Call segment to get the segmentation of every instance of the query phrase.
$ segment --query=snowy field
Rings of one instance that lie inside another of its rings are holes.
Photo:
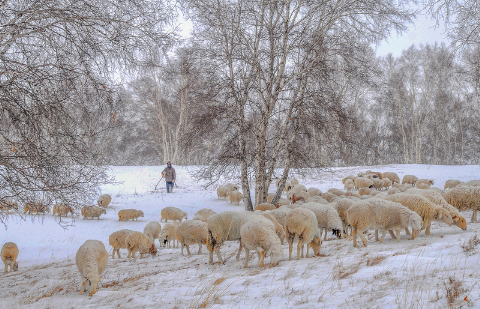
[[[179,248],[173,249],[160,248],[158,256],[135,261],[126,259],[127,251],[121,248],[122,259],[110,259],[96,294],[92,297],[79,294],[80,279],[75,263],[76,250],[88,239],[102,240],[111,255],[108,237],[114,231],[125,228],[141,231],[149,221],[159,221],[162,207],[173,206],[186,210],[190,219],[200,208],[210,208],[218,212],[231,210],[244,211],[243,201],[238,207],[216,197],[214,188],[205,189],[190,176],[194,167],[176,167],[178,187],[173,194],[166,194],[163,181],[160,191],[153,191],[163,167],[113,167],[110,172],[122,184],[104,186],[101,191],[112,195],[112,203],[100,220],[67,219],[68,226],[63,229],[51,215],[35,217],[26,216],[24,221],[19,215],[9,215],[6,227],[0,235],[1,244],[11,240],[19,246],[19,271],[0,275],[2,308],[441,308],[480,307],[480,256],[474,241],[480,228],[480,224],[469,224],[471,212],[462,212],[467,219],[468,227],[465,232],[457,227],[433,222],[431,236],[425,236],[423,232],[414,240],[408,240],[403,232],[401,242],[392,241],[388,234],[383,244],[374,242],[373,230],[368,233],[368,247],[358,249],[353,247],[351,238],[338,240],[332,235],[323,243],[320,256],[306,259],[288,261],[288,244],[283,245],[284,255],[277,267],[269,268],[269,257],[264,268],[259,268],[256,254],[252,251],[248,269],[243,268],[243,251],[240,262],[234,262],[239,242],[227,242],[221,250],[226,262],[222,265],[208,265],[208,252],[204,246],[202,255],[196,255],[197,245],[191,246],[192,257],[182,256]],[[316,187],[324,191],[332,187],[343,189],[341,179],[348,175],[367,170],[397,172],[401,178],[406,174],[413,174],[421,178],[434,178],[436,187],[442,188],[447,179],[471,180],[480,178],[480,168],[476,166],[389,165],[385,166],[338,168],[321,171],[306,178],[295,176],[307,187]],[[118,222],[117,212],[125,208],[141,209],[146,216],[137,221]],[[469,240],[474,244],[467,250]]]

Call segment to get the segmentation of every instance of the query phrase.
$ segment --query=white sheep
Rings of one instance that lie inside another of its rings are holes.
[[[29,214],[36,213],[48,213],[50,212],[50,208],[44,204],[40,202],[28,202],[24,207],[24,214],[28,212]]]
[[[361,187],[358,192],[360,196],[369,195],[370,195],[370,194],[372,191],[372,189],[364,187]]]
[[[298,184],[294,186],[293,187],[291,191],[295,192],[296,193],[304,192],[308,193],[307,189],[304,185]]]
[[[316,216],[319,229],[322,234],[324,228],[325,230],[324,240],[327,240],[327,236],[329,229],[340,239],[343,235],[343,224],[338,212],[335,208],[330,205],[321,204],[317,203],[304,203],[301,207],[311,210]]]
[[[290,183],[292,187],[292,188],[299,184],[299,181],[297,179],[293,178],[290,182]]]
[[[213,264],[213,252],[216,252],[219,262],[224,263],[220,253],[220,248],[225,241],[239,241],[241,237],[240,234],[240,229],[245,215],[241,213],[231,211],[227,211],[211,216],[207,223],[208,235],[207,248],[209,252],[209,264]],[[238,261],[241,253],[242,245],[241,245],[237,254],[236,259]]]
[[[382,178],[383,183],[384,181],[384,186],[383,186],[385,190],[388,190],[392,185],[392,181],[388,178]]]
[[[307,189],[307,194],[308,192],[309,197],[320,196],[322,195],[322,191],[320,189],[312,187],[311,187]]]
[[[416,183],[418,179],[419,178],[413,175],[405,175],[402,180],[402,185],[405,184],[411,184],[409,185],[415,186]]]
[[[429,189],[430,187],[431,186],[426,183],[418,183],[418,182],[417,180],[416,187],[419,189]]]
[[[123,209],[119,211],[118,214],[119,221],[138,220],[139,217],[144,217],[144,215],[143,211],[134,209]]]
[[[425,184],[429,187],[433,185],[434,185],[434,180],[432,179],[418,179],[416,182],[416,184],[417,188],[419,184]]]
[[[348,225],[349,227],[347,216],[347,212],[350,207],[357,199],[351,198],[344,198],[335,202],[334,207],[337,211],[342,222],[343,230],[348,236]]]
[[[171,207],[166,207],[161,210],[161,218],[160,222],[162,222],[164,219],[166,223],[168,221],[166,220],[178,221],[182,221],[182,219],[187,219],[188,217],[187,213],[178,208],[169,206]]]
[[[171,246],[171,242],[173,242],[172,246],[176,248],[177,246],[178,248],[178,241],[176,245],[175,229],[179,224],[179,222],[169,222],[165,224],[164,224],[161,232],[159,236],[160,244],[162,246],[167,246],[169,249]]]
[[[367,178],[359,177],[357,177],[354,181],[355,187],[356,189],[365,188],[373,188],[374,186],[374,184],[372,180]]]
[[[341,190],[336,188],[331,188],[326,191],[329,192],[335,195],[340,196],[344,196],[345,194],[346,193]]]
[[[456,187],[457,186],[462,183],[464,183],[458,180],[450,179],[446,181],[444,186],[444,190],[445,190]]]
[[[465,185],[470,186],[480,186],[480,180],[469,180],[471,181],[467,181],[465,184]]]
[[[108,194],[104,194],[100,196],[97,201],[98,206],[106,208],[110,203],[112,199],[112,197]]]
[[[237,191],[231,191],[229,195],[230,202],[232,203],[236,203],[238,206],[241,200],[242,202],[243,196],[243,194],[241,192]]]
[[[319,196],[311,196],[313,197],[309,197],[305,202],[314,202],[324,204],[328,204],[329,202],[325,199]]]
[[[128,252],[128,258],[134,257],[133,258],[135,261],[136,259],[135,253],[138,251],[140,252],[140,258],[143,258],[144,254],[148,253],[154,256],[157,254],[157,250],[153,242],[147,236],[140,232],[135,231],[126,236],[125,242]]]
[[[475,186],[461,185],[448,190],[445,194],[445,200],[450,204],[460,210],[468,209],[473,211],[471,219],[471,222],[477,222],[477,210],[480,210],[480,187]]]
[[[301,191],[303,192],[297,193],[295,192],[292,196],[292,200],[291,200],[293,204],[297,203],[299,201],[303,202],[303,203],[310,198],[307,192]]]
[[[322,198],[326,200],[330,203],[336,199],[340,197],[330,192],[325,192],[322,194]]]
[[[12,201],[6,200],[0,200],[0,210],[3,211],[9,212],[11,210],[18,210],[18,204]]]
[[[101,214],[106,214],[106,210],[97,206],[83,206],[81,210],[81,215],[83,216],[84,220],[89,218],[90,217],[92,219],[96,217],[97,217],[97,221],[100,218]]]
[[[230,189],[230,191],[237,191],[239,190],[239,186],[235,184],[229,183],[228,183],[223,186],[228,187],[226,188]]]
[[[400,183],[400,179],[397,173],[391,172],[386,172],[384,173],[383,173],[381,178],[389,178],[392,183],[392,185],[396,183]]]
[[[19,250],[16,244],[12,242],[8,242],[3,245],[3,246],[1,250],[1,257],[3,262],[5,266],[5,273],[9,272],[7,267],[10,267],[10,272],[13,271],[17,271],[18,269],[18,264],[16,261],[18,257],[19,251]]]
[[[282,227],[286,226],[285,225],[285,221],[288,214],[292,209],[289,208],[285,206],[282,206],[280,207],[270,211],[269,214],[273,216]]]
[[[218,199],[223,198],[227,198],[231,190],[230,189],[230,188],[223,185],[220,185],[217,189],[217,195]]]
[[[277,207],[279,207],[283,205],[290,205],[290,201],[289,200],[284,198],[280,198],[277,203]]]
[[[346,181],[344,183],[344,187],[347,191],[351,191],[355,189],[355,185],[353,180],[351,179],[346,179]]]
[[[351,175],[349,175],[342,179],[342,182],[345,186],[345,184],[348,180],[352,180],[352,182],[354,181],[357,176]]]
[[[117,231],[110,234],[109,239],[109,245],[113,247],[112,258],[113,260],[116,252],[118,256],[118,258],[121,258],[119,251],[121,249],[127,249],[127,247],[125,241],[128,235],[129,235],[134,231],[127,229],[124,229]]]
[[[149,237],[153,244],[154,242],[155,244],[155,239],[159,239],[160,241],[161,225],[161,224],[155,221],[151,221],[153,222],[149,222],[144,228],[143,233],[148,237]]]
[[[100,279],[100,275],[106,270],[108,259],[108,253],[103,243],[97,240],[88,240],[82,245],[81,245],[76,254],[76,265],[80,273],[81,280],[80,295],[82,295],[86,287],[89,296],[93,296],[96,292],[97,286]]]
[[[304,244],[307,243],[307,250],[306,257],[309,258],[309,248],[312,247],[315,255],[319,255],[322,242],[317,220],[315,215],[311,210],[304,208],[297,208],[288,213],[285,222],[285,232],[286,238],[289,244],[289,260],[291,260],[292,247],[295,240],[298,239],[297,252],[297,260],[300,260],[300,254],[303,259],[303,252]]]
[[[205,222],[207,222],[209,217],[218,213],[212,210],[207,208],[203,208],[203,209],[198,210],[192,219],[193,220],[199,220]]]
[[[181,247],[181,253],[183,256],[183,247],[185,246],[187,250],[188,255],[191,256],[189,245],[194,244],[199,244],[198,254],[200,255],[202,250],[202,244],[207,244],[207,233],[208,235],[207,227],[207,223],[197,220],[186,220],[178,225],[175,230],[175,236]]]
[[[376,190],[380,190],[384,188],[385,184],[386,183],[382,180],[378,178],[371,178],[371,179],[374,184],[374,186]]]
[[[63,203],[56,203],[53,207],[52,215],[65,216],[67,216],[69,212],[70,213],[71,213],[73,217],[74,213],[73,208]]]
[[[274,205],[269,203],[261,203],[257,205],[254,210],[257,211],[257,210],[261,211],[272,210],[278,208]]]
[[[284,230],[283,227],[273,215],[269,212],[264,212],[260,215],[268,219],[274,224],[275,230],[276,233],[280,240],[282,245],[284,244],[285,236]]]
[[[243,224],[240,230],[241,240],[241,245],[245,250],[245,258],[244,267],[247,268],[248,264],[250,250],[255,250],[259,259],[259,267],[264,267],[264,258],[270,256],[271,256],[271,265],[274,266],[278,265],[278,260],[282,257],[283,253],[280,240],[276,234],[274,224],[266,218],[261,219],[261,217],[253,216]]]

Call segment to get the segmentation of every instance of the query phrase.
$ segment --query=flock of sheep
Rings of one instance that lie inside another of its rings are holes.
[[[198,254],[202,254],[202,244],[207,246],[209,253],[209,263],[213,264],[214,251],[219,262],[224,263],[219,249],[227,241],[240,241],[236,261],[240,259],[241,250],[245,249],[244,267],[248,267],[250,250],[257,252],[260,267],[265,266],[265,257],[270,257],[271,266],[275,266],[283,255],[282,245],[286,239],[289,245],[289,261],[292,257],[293,244],[297,242],[297,259],[303,258],[305,244],[307,259],[311,247],[315,255],[319,255],[322,243],[322,234],[325,229],[324,240],[330,230],[338,238],[353,236],[353,245],[357,247],[357,234],[365,245],[368,241],[363,234],[369,229],[375,230],[375,240],[382,243],[388,232],[394,240],[400,241],[400,234],[403,229],[413,240],[421,230],[426,229],[425,234],[429,236],[431,221],[439,221],[465,230],[467,226],[465,218],[461,215],[460,210],[473,210],[471,222],[476,222],[476,211],[480,204],[480,179],[465,183],[455,180],[448,180],[443,190],[430,187],[434,180],[420,179],[412,175],[404,176],[402,182],[396,173],[383,173],[368,171],[355,176],[348,176],[343,179],[345,191],[333,188],[323,192],[316,188],[307,188],[295,179],[288,181],[283,189],[287,198],[281,198],[276,205],[270,204],[275,193],[268,193],[267,202],[257,205],[254,212],[242,212],[228,211],[219,213],[207,208],[199,210],[192,219],[188,220],[186,212],[176,207],[166,207],[161,210],[161,223],[154,221],[148,223],[142,232],[123,229],[109,235],[109,244],[113,247],[112,258],[121,258],[119,249],[128,249],[128,258],[136,259],[136,251],[142,259],[145,254],[156,255],[155,239],[160,240],[160,246],[177,247],[179,243],[182,256],[184,248],[191,255],[189,245],[198,244]],[[88,240],[77,250],[76,263],[82,280],[80,294],[86,289],[89,295],[93,295],[96,291],[100,276],[107,266],[108,253],[103,243],[97,240]],[[1,256],[5,266],[5,272],[19,269],[16,260],[19,252],[16,244],[9,242],[2,247]],[[110,195],[102,195],[98,201],[98,206],[85,206],[81,211],[84,218],[99,218],[111,201]],[[229,183],[218,187],[217,192],[218,198],[230,198],[231,202],[238,204],[242,197],[237,185]],[[143,212],[135,209],[123,209],[118,212],[119,221],[123,221],[143,217]],[[48,212],[48,207],[39,203],[27,203],[24,210],[31,213]],[[74,211],[65,205],[55,204],[53,213],[63,216]],[[1,208],[16,208],[10,203],[2,203]]]

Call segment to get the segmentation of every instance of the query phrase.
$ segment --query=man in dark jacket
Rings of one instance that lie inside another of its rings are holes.
[[[173,189],[174,184],[176,179],[176,174],[175,170],[172,166],[171,162],[169,161],[167,162],[167,166],[162,172],[162,174],[165,178],[166,183],[167,193],[171,193]]]

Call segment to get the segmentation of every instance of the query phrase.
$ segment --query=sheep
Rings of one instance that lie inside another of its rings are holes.
[[[291,180],[290,183],[292,187],[292,188],[299,184],[299,181],[298,180],[294,178],[294,179]]]
[[[319,229],[321,234],[325,228],[324,240],[327,240],[327,236],[329,229],[340,239],[343,235],[343,226],[342,221],[337,211],[333,206],[316,203],[305,203],[301,207],[311,210],[316,216]]]
[[[160,244],[162,246],[166,245],[169,249],[171,246],[171,242],[173,242],[173,247],[177,247],[178,245],[178,241],[176,245],[175,243],[176,239],[175,232],[176,227],[179,225],[179,222],[169,222],[165,224],[164,224],[159,236]]]
[[[338,198],[338,196],[330,192],[326,192],[322,194],[322,198],[324,198],[326,200],[330,203],[331,202],[336,198]]]
[[[367,246],[367,241],[363,234],[363,232],[369,228],[372,228],[384,232],[379,242],[382,243],[387,231],[395,230],[397,233],[397,241],[400,241],[400,230],[411,226],[414,231],[420,229],[422,220],[419,215],[407,208],[402,206],[401,204],[378,199],[372,199],[368,201],[358,201],[352,204],[347,211],[347,218],[348,222],[352,227],[353,233],[353,243],[354,247],[358,247],[356,239],[357,233],[362,240],[365,247]],[[376,233],[377,238],[378,240],[378,234]],[[393,233],[391,233],[393,238]]]
[[[56,203],[53,207],[53,211],[52,213],[53,215],[66,216],[69,214],[67,213],[71,213],[73,217],[74,213],[73,208],[63,203]]]
[[[397,202],[418,213],[422,219],[422,230],[426,228],[425,234],[430,236],[430,228],[432,220],[439,221],[451,225],[453,224],[453,220],[449,212],[445,209],[432,203],[426,198],[422,196],[403,194],[388,195],[385,199],[395,202]],[[412,239],[414,239],[416,235],[412,232]]]
[[[465,184],[469,186],[480,186],[480,180],[471,180],[465,183]]]
[[[7,200],[0,200],[0,210],[3,211],[9,212],[11,210],[18,210],[18,204],[14,202]]]
[[[239,186],[235,184],[229,183],[225,184],[224,186],[230,189],[230,191],[237,191],[239,190]]]
[[[28,211],[29,214],[36,213],[48,213],[50,212],[50,208],[44,204],[40,202],[29,202],[25,204],[24,209],[24,213],[25,215]]]
[[[220,185],[217,189],[217,195],[218,199],[223,198],[227,198],[231,190],[230,189],[230,188],[223,185]]]
[[[347,216],[347,211],[350,207],[355,201],[355,199],[347,198],[345,198],[338,201],[334,204],[334,207],[337,211],[342,222],[343,227],[343,231],[348,235],[348,225],[349,227]]]
[[[309,197],[320,196],[322,195],[322,191],[320,189],[312,187],[311,187],[307,189],[307,194],[308,192]]]
[[[288,214],[292,209],[289,208],[285,206],[283,206],[269,212],[270,215],[274,217],[281,226],[284,227],[286,218]]]
[[[359,192],[358,192],[360,196],[367,195],[369,195],[370,194],[372,190],[368,188],[363,187],[359,189]]]
[[[381,179],[382,177],[382,173],[378,172],[374,172],[374,171],[367,170],[366,173],[368,178],[373,179]]]
[[[418,185],[422,183],[422,184],[426,184],[426,185],[430,186],[434,185],[434,180],[432,179],[419,179],[416,181],[416,185],[418,188]]]
[[[105,208],[109,205],[112,199],[112,197],[108,194],[104,194],[100,196],[97,201],[98,206]]]
[[[407,190],[412,188],[412,186],[408,184],[400,184],[396,183],[398,184],[393,184],[392,186],[393,188],[397,188],[400,192],[404,192],[407,191]]]
[[[371,196],[375,196],[381,192],[379,191],[378,191],[374,189],[372,190],[371,190],[369,195]]]
[[[307,190],[307,189],[304,185],[298,184],[294,186],[293,185],[292,191],[296,192],[294,193],[299,193],[303,191],[304,192],[308,193]]]
[[[313,197],[309,197],[305,202],[314,202],[324,204],[328,204],[329,202],[325,199],[319,196],[311,196]]]
[[[4,261],[5,268],[5,272],[3,273],[8,273],[8,267],[10,267],[10,272],[19,270],[18,269],[18,264],[16,261],[17,257],[18,259],[19,250],[16,244],[12,242],[8,242],[3,245],[3,246],[1,250],[1,256],[3,263]]]
[[[241,200],[242,202],[243,196],[243,194],[241,192],[237,191],[231,191],[229,195],[230,202],[232,203],[236,203],[238,206]]]
[[[320,230],[318,227],[318,223],[315,215],[311,210],[304,208],[298,208],[291,211],[287,216],[285,222],[285,232],[286,238],[289,244],[289,262],[291,258],[293,243],[298,237],[297,254],[297,260],[300,260],[300,250],[303,259],[303,252],[304,244],[307,243],[307,250],[306,257],[309,258],[309,248],[312,247],[315,255],[319,255],[322,243]]]
[[[381,178],[388,178],[392,183],[392,185],[396,183],[400,183],[400,179],[398,175],[396,173],[392,172],[387,172],[383,173]]]
[[[140,232],[135,231],[126,236],[125,242],[128,252],[128,256],[129,260],[132,256],[135,261],[137,260],[135,254],[138,250],[140,253],[140,258],[143,258],[144,254],[148,253],[154,256],[157,254],[157,250],[153,242],[144,234]]]
[[[81,280],[80,295],[82,295],[86,286],[89,296],[93,296],[96,292],[97,286],[100,279],[100,275],[105,271],[108,260],[108,254],[103,243],[97,240],[88,240],[82,245],[81,245],[76,254],[76,265],[80,273]]]
[[[353,181],[352,182],[355,180],[356,176],[350,175],[342,179],[342,183],[345,184],[349,179]]]
[[[127,247],[125,241],[128,235],[129,235],[134,231],[127,229],[124,229],[117,231],[110,234],[109,239],[109,245],[113,247],[112,258],[113,260],[116,252],[117,252],[118,258],[121,258],[119,251],[121,249],[127,249]]]
[[[354,181],[355,187],[356,189],[365,188],[373,188],[374,186],[374,185],[373,181],[367,178],[357,177]]]
[[[413,175],[405,175],[402,180],[402,184],[412,184],[410,185],[415,186],[416,182],[418,179],[419,178]]]
[[[457,186],[462,183],[464,183],[458,180],[450,179],[446,181],[444,186],[444,190],[445,190],[456,187]]]
[[[418,180],[416,186],[419,189],[429,189],[430,187],[431,186],[426,183],[418,183]]]
[[[300,201],[305,202],[309,197],[308,193],[304,192],[299,192],[301,193],[294,193],[292,196],[292,203],[294,203],[294,204],[298,201]]]
[[[360,192],[354,191],[349,191],[347,192],[346,192],[345,196],[352,197],[360,198],[361,197],[359,193]]]
[[[477,212],[480,208],[480,187],[463,185],[461,186],[457,186],[453,188],[448,190],[445,194],[445,201],[460,210],[470,209],[473,210],[471,221],[477,223]]]
[[[289,200],[284,198],[280,198],[277,203],[277,207],[279,207],[283,205],[290,205],[290,201]]]
[[[92,220],[96,216],[98,221],[101,215],[102,214],[106,214],[106,210],[103,208],[102,208],[95,206],[83,206],[81,210],[81,215],[82,215],[84,220],[89,218],[90,216]]]
[[[333,194],[338,196],[342,196],[346,194],[341,190],[336,188],[331,188],[326,192],[329,192]]]
[[[160,241],[161,225],[161,224],[155,221],[151,221],[153,222],[149,222],[144,228],[143,233],[148,237],[149,237],[153,244],[154,242],[155,244],[155,239],[159,239]]]
[[[292,202],[292,198],[294,193],[296,193],[295,191],[291,190],[287,192],[287,199],[291,202]]]
[[[277,208],[276,206],[269,203],[262,203],[258,204],[255,208],[255,211],[259,210],[261,211],[272,210]]]
[[[383,183],[384,181],[384,186],[383,186],[385,190],[388,190],[392,185],[392,181],[388,178],[382,178]]]
[[[387,193],[389,195],[396,194],[402,192],[397,188],[390,188]]]
[[[187,219],[188,217],[187,213],[178,208],[169,206],[171,207],[166,207],[161,210],[161,218],[160,222],[170,220],[177,221],[178,219],[181,223],[182,219]]]
[[[119,221],[138,220],[139,217],[144,217],[144,215],[143,211],[134,209],[123,209],[119,211],[118,214]]]
[[[181,247],[181,253],[183,256],[183,247],[185,246],[187,250],[188,255],[191,256],[189,245],[197,243],[199,246],[198,254],[201,254],[202,245],[207,243],[207,238],[208,233],[207,228],[207,223],[201,221],[195,220],[186,220],[178,225],[175,230],[175,236]]]
[[[212,210],[207,208],[203,208],[203,209],[198,210],[192,219],[193,220],[199,220],[205,222],[207,222],[209,217],[215,214],[216,214],[216,212]]]
[[[380,190],[385,186],[385,182],[382,180],[378,178],[373,178],[371,179],[374,184],[374,186],[376,190]]]
[[[209,264],[213,264],[213,252],[216,252],[219,262],[224,263],[220,253],[220,248],[225,241],[233,241],[240,240],[240,228],[245,215],[241,213],[231,211],[227,211],[211,216],[207,223],[208,235],[207,248],[209,252]],[[238,261],[239,259],[242,247],[240,242],[240,247],[235,260]]]
[[[347,179],[344,183],[344,187],[347,191],[351,191],[355,189],[354,181],[351,179]]]
[[[275,228],[273,224],[266,219],[265,220],[255,217],[256,218],[251,218],[243,224],[240,230],[241,245],[245,250],[245,258],[244,267],[247,268],[248,264],[250,250],[255,250],[259,258],[259,267],[264,267],[264,258],[270,256],[271,256],[271,265],[274,266],[278,265],[278,260],[283,256],[283,252],[280,240],[275,233]]]
[[[271,213],[264,212],[260,214],[260,215],[268,219],[274,224],[275,230],[276,233],[281,242],[282,246],[284,244],[285,236],[283,225],[281,225],[278,221]]]

